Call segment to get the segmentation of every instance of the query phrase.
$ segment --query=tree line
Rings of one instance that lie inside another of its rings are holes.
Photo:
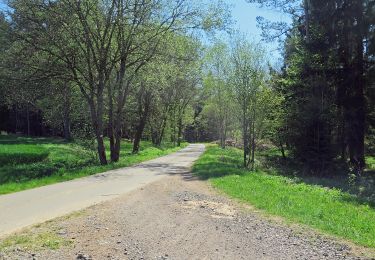
[[[360,174],[365,166],[365,153],[370,154],[374,152],[374,82],[374,59],[375,33],[374,28],[375,6],[373,1],[361,0],[338,0],[332,1],[304,0],[300,5],[276,3],[276,8],[282,8],[295,16],[292,26],[286,30],[286,39],[284,45],[284,66],[281,72],[274,76],[278,91],[286,98],[283,107],[286,111],[282,131],[284,140],[292,149],[296,157],[308,164],[310,168],[317,172],[326,172],[330,164],[338,159],[346,163],[355,173]],[[271,1],[260,1],[270,3]]]
[[[229,44],[218,41],[207,54],[203,97],[204,101],[198,121],[217,130],[211,133],[224,148],[227,138],[235,138],[244,151],[244,166],[254,168],[254,158],[255,150],[266,138],[279,147],[284,159],[287,151],[294,160],[303,164],[305,169],[313,174],[328,175],[333,174],[335,165],[344,165],[355,174],[361,174],[365,166],[365,155],[374,155],[375,139],[375,86],[374,76],[375,60],[375,5],[373,1],[361,0],[337,0],[333,1],[313,0],[299,1],[253,0],[248,2],[258,4],[263,7],[287,14],[292,18],[292,24],[281,22],[271,22],[261,17],[257,17],[258,25],[263,31],[262,35],[265,41],[279,40],[283,56],[283,66],[276,69],[268,65],[266,55],[260,44],[254,44],[241,37],[233,37]]]
[[[1,65],[0,78],[2,129],[11,132],[46,135],[46,133],[63,135],[68,140],[74,137],[95,138],[98,156],[101,164],[119,161],[121,139],[127,137],[133,140],[133,153],[138,152],[141,138],[147,135],[156,146],[160,146],[163,139],[168,135],[173,143],[180,146],[184,126],[188,123],[190,107],[199,81],[200,54],[202,45],[197,36],[198,33],[210,32],[224,26],[226,22],[226,8],[220,1],[206,5],[183,0],[113,0],[109,1],[93,0],[75,1],[67,0],[49,1],[13,0],[8,3],[9,10],[0,16]],[[109,138],[110,158],[106,156],[104,137]]]
[[[373,154],[375,147],[375,26],[375,4],[368,0],[297,0],[289,1],[267,0],[246,0],[291,16],[292,23],[272,22],[258,16],[257,21],[265,41],[279,41],[283,57],[283,67],[277,68],[268,62],[267,52],[262,45],[230,30],[228,40],[215,39],[207,48],[207,39],[201,35],[230,27],[231,21],[227,6],[221,1],[206,3],[184,0],[96,0],[74,1],[69,0],[49,1],[13,0],[9,2],[10,11],[0,17],[1,68],[0,73],[0,113],[3,118],[1,129],[16,132],[62,135],[66,138],[95,138],[100,162],[104,164],[118,161],[121,141],[125,136],[133,141],[133,152],[138,153],[141,139],[146,138],[159,147],[166,138],[177,146],[184,139],[190,142],[218,140],[219,146],[236,145],[243,148],[243,166],[255,169],[256,151],[266,140],[279,148],[283,158],[290,156],[314,174],[329,175],[333,165],[342,164],[357,174],[361,174],[365,166],[365,156]],[[104,138],[109,138],[110,158],[105,154]]]

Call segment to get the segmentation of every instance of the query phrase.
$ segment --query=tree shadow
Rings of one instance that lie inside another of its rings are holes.
[[[60,144],[69,143],[69,142],[61,138],[40,137],[28,137],[16,135],[0,135],[0,144],[12,145],[13,144],[17,145],[18,144]]]
[[[193,165],[192,171],[199,179],[206,180],[212,178],[216,178],[223,177],[229,175],[244,175],[247,171],[242,167],[241,153],[235,149],[227,148],[226,149],[224,154],[222,148],[213,148],[215,149],[209,150],[209,154],[204,155],[205,160],[199,160]]]
[[[324,174],[315,175],[308,171],[306,166],[289,158],[283,159],[280,155],[271,154],[269,155],[263,155],[260,157],[263,168],[264,166],[270,174],[280,175],[285,177],[292,178],[298,183],[304,183],[310,185],[315,185],[332,189],[337,189],[352,195],[350,196],[343,196],[343,200],[353,203],[369,205],[370,207],[375,208],[375,169],[366,169],[360,177],[353,175],[345,165],[339,161],[335,162],[331,165],[328,166]]]

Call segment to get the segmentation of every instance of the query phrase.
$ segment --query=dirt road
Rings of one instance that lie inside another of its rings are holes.
[[[98,203],[112,199],[157,180],[170,174],[179,173],[183,173],[201,154],[204,150],[204,145],[196,144],[192,144],[178,152],[169,155],[145,162],[133,167],[129,167],[110,171],[83,178],[33,189],[6,195],[0,196],[0,236],[10,233],[21,228],[67,214],[73,211],[79,210]]]
[[[267,218],[262,213],[232,201],[221,195],[211,188],[207,182],[197,180],[184,168],[173,174],[112,200],[91,207],[68,218],[60,218],[29,230],[29,234],[40,234],[53,231],[59,238],[69,242],[57,249],[48,249],[38,250],[19,248],[13,248],[2,254],[4,259],[134,259],[297,259],[358,259],[365,258],[357,248],[324,236],[305,228],[287,225],[280,220]]]

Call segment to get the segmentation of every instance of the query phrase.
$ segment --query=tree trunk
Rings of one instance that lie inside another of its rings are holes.
[[[284,159],[285,160],[286,159],[285,150],[282,142],[280,140],[280,144],[279,145],[283,160]]]
[[[356,172],[360,174],[365,166],[364,149],[365,123],[365,109],[364,86],[365,85],[364,78],[364,66],[363,55],[364,51],[363,42],[364,36],[363,31],[363,4],[361,0],[356,0],[347,12],[353,13],[353,22],[349,17],[348,26],[351,30],[351,45],[346,47],[348,48],[347,52],[351,55],[346,58],[350,60],[347,64],[350,72],[348,83],[349,90],[346,99],[345,105],[346,123],[348,127],[347,129],[349,154],[351,163],[355,168]]]
[[[70,114],[71,104],[70,100],[71,96],[70,87],[68,83],[67,83],[64,88],[64,96],[63,115],[63,125],[64,135],[64,139],[68,141],[71,140],[71,125]]]
[[[110,156],[111,162],[115,162],[116,160],[116,158],[115,153],[116,153],[115,149],[115,145],[114,126],[113,103],[113,99],[112,86],[108,86],[108,134],[110,145]]]
[[[134,154],[139,152],[140,144],[140,143],[144,129],[146,124],[147,118],[147,113],[145,111],[145,114],[141,116],[141,117],[137,126],[135,136],[134,135],[133,149],[132,153]]]
[[[97,143],[97,148],[99,160],[102,165],[106,165],[107,164],[107,160],[105,150],[103,131],[103,99],[102,95],[98,95],[97,104],[98,108],[96,109],[95,110],[95,105],[93,100],[92,99],[88,99],[89,107],[90,107],[91,119]]]
[[[30,122],[30,116],[29,105],[27,102],[26,106],[26,110],[27,124],[27,135],[29,136],[31,135]]]
[[[139,101],[139,111],[140,117],[139,122],[137,126],[135,136],[134,135],[133,149],[132,153],[134,154],[139,152],[141,138],[146,124],[150,109],[151,97],[150,93],[146,91],[143,98],[144,102],[144,108],[142,108],[142,99],[143,93]]]
[[[179,147],[181,146],[182,134],[182,120],[181,116],[178,120],[178,131],[177,146]]]
[[[251,145],[252,152],[252,156],[251,161],[252,165],[251,170],[254,170],[255,166],[255,117],[252,124],[252,147]]]
[[[111,162],[118,162],[120,157],[121,143],[122,135],[122,131],[121,116],[121,112],[117,112],[117,114],[116,118],[114,122],[113,130],[114,130],[113,134],[114,138],[113,145],[111,151]]]
[[[224,131],[223,122],[221,122],[220,127],[220,145],[223,150],[225,147],[225,136]]]
[[[122,130],[120,129],[115,132],[115,142],[113,154],[111,157],[112,159],[113,157],[113,162],[118,162],[120,157],[121,144],[122,134]]]
[[[159,146],[160,148],[164,135],[164,133],[166,125],[166,120],[164,120],[162,126],[160,133],[160,135],[158,137],[158,141],[157,146]]]
[[[246,119],[243,119],[243,147],[244,151],[243,156],[244,167],[247,168],[248,164],[247,163],[248,147],[247,128],[246,123]]]
[[[70,116],[69,114],[71,113],[66,113],[66,111],[64,111],[63,127],[64,129],[64,138],[66,141],[70,141],[72,139],[71,134],[71,129]]]

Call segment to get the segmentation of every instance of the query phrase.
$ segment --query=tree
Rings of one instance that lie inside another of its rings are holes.
[[[293,1],[261,0],[250,0],[264,6],[290,14],[293,18],[293,23],[290,27],[282,23],[271,23],[263,19],[259,18],[260,25],[264,31],[264,36],[269,40],[277,38],[281,35],[286,36],[285,47],[284,87],[286,98],[287,115],[293,115],[286,121],[295,154],[312,166],[314,172],[323,172],[339,154],[345,163],[348,157],[349,164],[355,172],[360,174],[365,165],[364,160],[366,123],[369,119],[366,108],[366,95],[370,95],[365,88],[371,84],[367,75],[369,75],[373,56],[368,55],[371,46],[374,21],[370,17],[373,10],[373,2],[364,0],[345,0],[329,1],[315,0]],[[294,100],[288,100],[292,95]]]
[[[207,99],[206,103],[205,110],[210,109],[214,111],[213,113],[217,123],[216,126],[219,130],[220,147],[225,148],[227,136],[231,126],[235,118],[234,114],[233,95],[230,83],[230,77],[229,73],[230,69],[230,62],[228,54],[229,48],[222,42],[218,42],[213,45],[206,55],[206,69],[208,72],[204,82],[204,88],[209,98]]]
[[[235,42],[231,53],[232,69],[232,80],[231,78],[236,99],[239,105],[239,116],[242,126],[242,135],[244,151],[243,158],[244,167],[248,167],[252,163],[252,169],[254,169],[255,157],[256,122],[258,118],[257,108],[258,104],[258,95],[265,78],[265,68],[263,51],[259,46],[250,43],[242,37],[238,37]]]
[[[107,126],[110,143],[111,161],[118,161],[124,118],[128,97],[135,87],[137,76],[142,67],[153,59],[158,49],[166,40],[168,33],[173,32],[186,33],[187,30],[202,28],[207,30],[220,27],[225,21],[225,16],[215,14],[225,14],[225,8],[207,9],[184,0],[166,1],[120,0],[106,1],[96,0],[78,1],[64,0],[49,2],[38,2],[27,0],[15,0],[10,3],[13,11],[11,15],[15,36],[20,44],[34,49],[36,53],[47,60],[51,60],[63,67],[69,74],[69,79],[78,86],[90,109],[92,127],[94,131],[98,148],[99,159],[102,164],[107,164],[104,142],[106,120],[105,113],[109,113]]]

